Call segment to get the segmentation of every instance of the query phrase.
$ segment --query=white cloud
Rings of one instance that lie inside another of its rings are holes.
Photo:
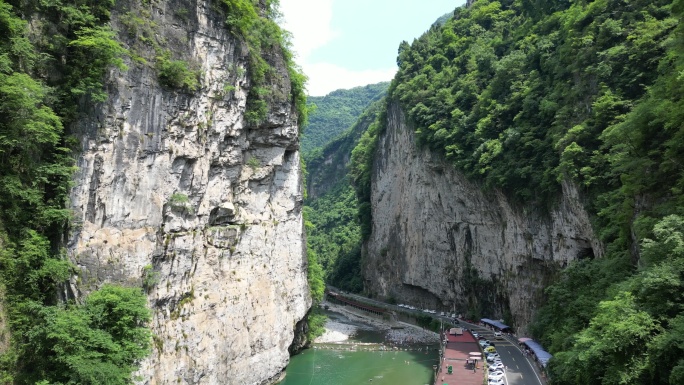
[[[293,34],[293,38],[292,42],[299,61],[305,61],[310,53],[317,48],[322,46],[339,35],[331,28],[332,12],[332,6],[333,0],[280,0],[280,10],[283,15],[282,27]]]
[[[323,96],[337,89],[348,89],[360,86],[391,80],[397,71],[396,67],[384,70],[370,70],[354,71],[346,69],[330,63],[305,63],[302,67],[305,73],[309,78],[307,85],[307,93],[311,96]]]
[[[311,62],[309,56],[314,50],[323,46],[341,34],[333,29],[331,24],[333,11],[333,0],[280,0],[280,10],[282,14],[281,27],[288,31],[292,34],[292,43],[296,61],[301,67],[309,79],[307,83],[307,93],[311,96],[323,96],[334,90],[351,88],[391,80],[396,72],[396,67],[382,70],[365,70],[353,71],[331,63],[321,62]]]

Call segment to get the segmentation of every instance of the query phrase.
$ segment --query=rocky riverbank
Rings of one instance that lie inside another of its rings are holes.
[[[314,343],[325,343],[344,342],[353,337],[359,328],[368,328],[381,331],[385,333],[385,342],[389,345],[399,346],[421,344],[434,344],[439,343],[439,334],[417,326],[402,322],[391,322],[366,315],[364,312],[325,302],[320,304],[330,311],[343,315],[355,324],[365,325],[363,326],[358,326],[331,319],[327,321],[324,334],[316,339]]]

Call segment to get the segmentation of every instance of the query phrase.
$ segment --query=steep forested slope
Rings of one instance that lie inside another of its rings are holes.
[[[406,41],[399,47],[399,72],[390,86],[389,99],[398,101],[415,127],[419,143],[439,153],[469,177],[484,184],[486,188],[502,190],[522,207],[542,211],[554,206],[563,180],[579,185],[598,234],[605,245],[605,258],[583,260],[567,269],[547,293],[547,303],[540,312],[535,329],[537,338],[556,356],[549,369],[554,384],[678,384],[684,382],[682,322],[684,318],[684,261],[681,249],[684,232],[683,182],[684,146],[683,86],[684,52],[681,21],[684,2],[664,0],[648,1],[597,0],[593,1],[479,0],[470,8],[459,8],[443,27],[436,26],[409,45]],[[366,133],[355,150],[352,171],[361,203],[359,216],[367,218],[375,135],[383,129],[384,120],[380,118],[378,127]]]
[[[308,124],[301,141],[302,149],[307,159],[313,156],[312,152],[325,146],[353,125],[368,105],[382,96],[390,85],[388,81],[349,89],[342,89],[334,91],[325,96],[319,97],[309,97],[306,104],[312,111],[309,117]]]
[[[368,106],[355,124],[337,138],[315,153],[314,157],[307,163],[308,174],[307,181],[308,198],[305,202],[307,219],[307,238],[308,252],[316,256],[322,267],[327,283],[349,291],[359,292],[363,288],[360,269],[361,247],[361,229],[357,211],[358,201],[354,190],[347,176],[351,159],[351,152],[370,125],[374,123],[384,103],[384,99],[372,103]]]

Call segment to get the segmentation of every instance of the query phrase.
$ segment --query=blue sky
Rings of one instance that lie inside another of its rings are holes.
[[[398,44],[403,40],[411,42],[425,32],[437,18],[463,4],[466,0],[280,0],[280,8],[283,18],[281,25],[293,35],[293,47],[296,54],[296,60],[309,78],[307,88],[309,96],[321,96],[337,89],[344,89],[391,80],[396,72],[396,60]]]

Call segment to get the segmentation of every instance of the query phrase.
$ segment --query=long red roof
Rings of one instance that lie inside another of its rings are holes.
[[[454,335],[446,334],[447,342],[444,352],[444,358],[440,365],[435,384],[438,385],[446,384],[453,385],[482,385],[484,373],[483,363],[480,361],[475,372],[471,369],[466,368],[466,361],[471,356],[471,352],[481,352],[480,347],[475,338],[468,331],[464,331],[462,335]],[[452,374],[448,374],[448,366],[452,365]]]

